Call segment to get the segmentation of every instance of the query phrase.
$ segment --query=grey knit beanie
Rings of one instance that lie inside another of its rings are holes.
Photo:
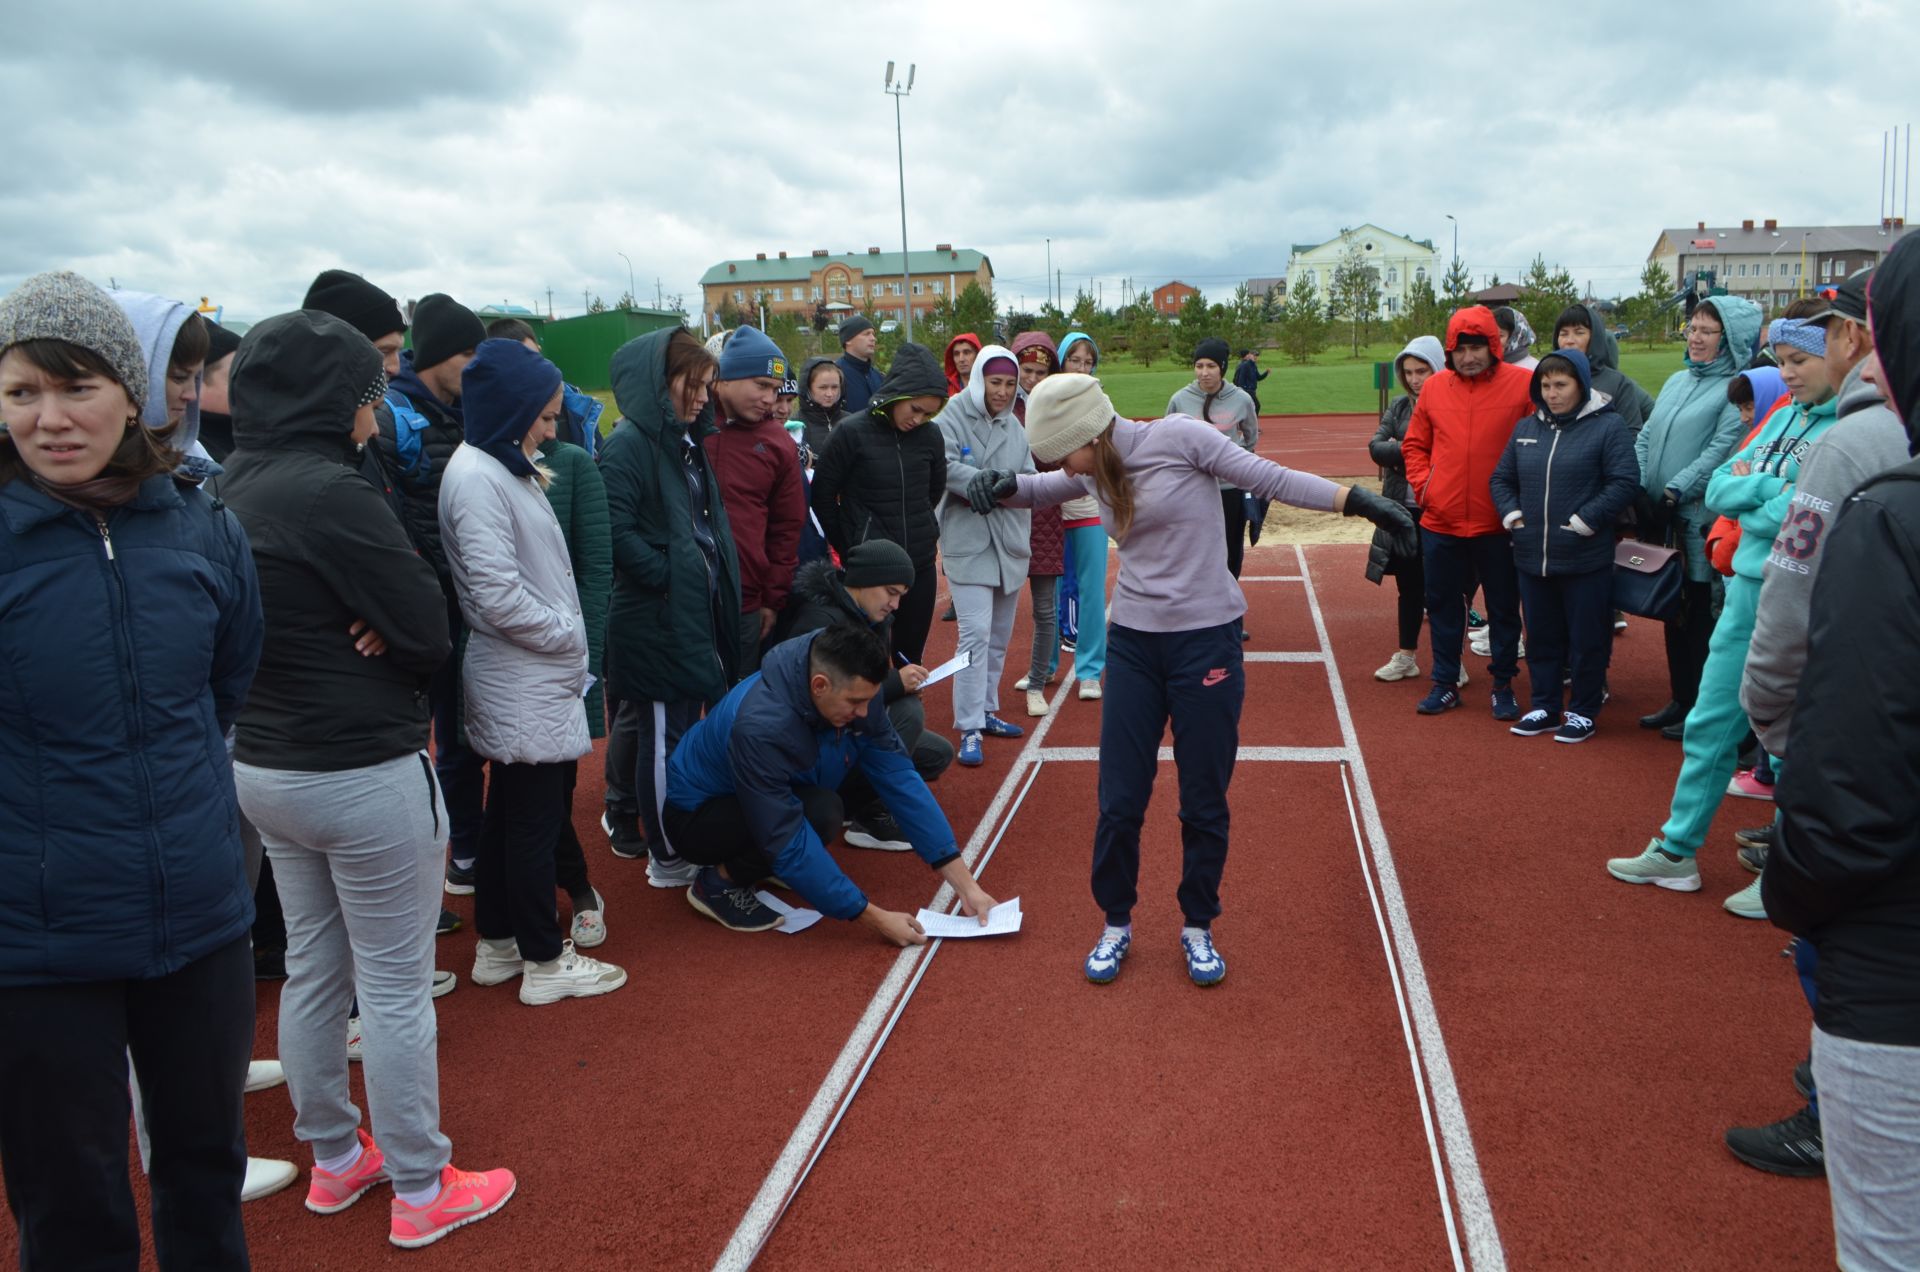
[[[30,277],[0,302],[0,353],[16,344],[33,340],[56,340],[82,347],[100,356],[107,363],[137,410],[143,407],[150,373],[133,326],[123,310],[99,287],[71,271],[52,271]]]

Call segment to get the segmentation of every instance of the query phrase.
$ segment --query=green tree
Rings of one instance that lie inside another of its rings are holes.
[[[1327,345],[1328,324],[1317,290],[1311,281],[1304,278],[1290,287],[1279,330],[1279,346],[1295,363],[1306,364]]]
[[[1128,327],[1129,340],[1133,354],[1143,367],[1150,368],[1155,357],[1164,357],[1170,348],[1172,335],[1167,326],[1149,303],[1135,304]]]
[[[1651,259],[1644,268],[1640,278],[1640,293],[1622,302],[1620,309],[1621,316],[1633,333],[1641,336],[1650,348],[1666,335],[1671,321],[1669,307],[1676,293],[1675,284],[1662,263]]]
[[[595,294],[590,300],[587,306],[587,313],[598,313],[605,312],[608,307],[604,301],[599,295]]]
[[[1369,340],[1371,325],[1377,317],[1382,297],[1378,272],[1367,260],[1361,244],[1346,230],[1346,246],[1331,278],[1327,309],[1329,317],[1346,325],[1351,339],[1351,356],[1358,359],[1363,344]]]
[[[1424,276],[1418,276],[1408,290],[1407,306],[1397,325],[1396,334],[1403,343],[1419,335],[1443,335],[1447,315],[1430,279]]]
[[[1022,311],[1009,310],[1004,319],[1005,339],[1010,342],[1016,337],[1035,328],[1036,320],[1033,314]]]
[[[1548,270],[1541,255],[1536,254],[1521,282],[1521,298],[1517,306],[1535,333],[1537,342],[1551,343],[1554,324],[1560,312],[1579,300],[1579,291],[1568,271],[1563,266]]]
[[[1448,316],[1469,304],[1468,298],[1473,290],[1470,273],[1464,261],[1456,257],[1452,262],[1441,286],[1442,304]]]
[[[1203,294],[1196,290],[1186,298],[1181,307],[1177,320],[1177,334],[1182,344],[1189,350],[1201,340],[1212,336],[1225,335],[1218,328]]]
[[[995,303],[991,293],[975,279],[969,281],[954,303],[951,333],[970,331],[981,337],[983,341],[992,342],[996,321]]]
[[[825,300],[816,300],[810,320],[810,324],[816,333],[824,333],[832,324],[831,315],[827,312]]]
[[[1264,316],[1265,306],[1263,299],[1250,293],[1244,283],[1237,287],[1231,302],[1226,306],[1228,339],[1235,353],[1244,348],[1258,349],[1264,346],[1268,338],[1268,323]]]

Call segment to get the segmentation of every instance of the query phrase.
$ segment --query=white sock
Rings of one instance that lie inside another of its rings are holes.
[[[315,1157],[315,1166],[323,1172],[337,1176],[346,1172],[358,1163],[364,1150],[362,1145],[356,1142],[353,1148],[346,1153],[330,1158]]]
[[[1131,928],[1130,924],[1117,926],[1108,923],[1103,930],[1102,939],[1116,939],[1129,936]]]
[[[404,1204],[413,1209],[422,1209],[429,1205],[440,1195],[441,1189],[437,1182],[425,1188],[415,1191],[402,1191],[397,1188],[394,1189],[394,1196]]]

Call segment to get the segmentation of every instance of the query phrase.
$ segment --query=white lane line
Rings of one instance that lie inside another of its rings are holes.
[[[1238,581],[1242,583],[1257,582],[1300,582],[1304,581],[1301,575],[1242,575]]]
[[[1328,654],[1326,668],[1343,739],[1350,750],[1353,784],[1381,898],[1387,911],[1399,968],[1419,1039],[1416,1069],[1424,1063],[1472,1264],[1480,1272],[1505,1272],[1504,1253],[1429,986],[1390,849],[1321,610],[1302,547],[1295,545],[1295,553],[1306,584],[1305,591],[1319,643]],[[1452,1211],[1446,1207],[1446,1180],[1438,1182],[1453,1244]]]
[[[860,1066],[932,945],[903,948],[874,994],[714,1266],[717,1272],[746,1272],[784,1210],[816,1144],[858,1076]],[[963,851],[963,858],[971,868],[1012,798],[1028,765],[1037,763],[1044,738],[1058,716],[1072,683],[1070,679],[1055,692],[1050,711],[1030,734]],[[952,888],[943,882],[928,907],[945,912],[957,897]]]
[[[1328,656],[1325,651],[1248,651],[1243,653],[1243,660],[1249,662],[1286,663],[1312,663],[1325,662]]]
[[[1317,763],[1340,763],[1352,759],[1354,753],[1346,747],[1240,747],[1237,753],[1237,761]],[[1048,762],[1098,762],[1100,755],[1098,747],[1048,747],[1039,751],[1039,759]],[[1172,762],[1175,756],[1171,747],[1159,748],[1158,760],[1163,763]]]

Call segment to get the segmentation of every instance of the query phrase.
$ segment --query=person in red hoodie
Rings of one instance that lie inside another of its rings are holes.
[[[1503,528],[1490,489],[1490,479],[1518,421],[1532,411],[1529,372],[1501,360],[1504,338],[1493,314],[1485,305],[1458,309],[1449,320],[1445,342],[1446,369],[1431,376],[1417,400],[1402,447],[1411,498],[1419,508],[1426,597],[1433,654],[1432,689],[1416,708],[1421,714],[1436,715],[1460,706],[1458,679],[1465,628],[1465,597],[1477,584],[1484,590],[1492,636],[1492,714],[1497,720],[1516,721],[1522,713],[1510,683],[1517,673],[1521,624],[1517,578],[1510,536]]]
[[[719,482],[739,561],[742,609],[740,679],[759,670],[761,650],[788,598],[797,573],[800,538],[807,514],[805,486],[796,449],[774,411],[776,397],[791,365],[770,338],[750,325],[736,328],[720,357],[714,393],[716,430],[704,441]]]
[[[972,332],[963,332],[955,335],[946,346],[943,359],[950,397],[958,397],[964,392],[970,377],[972,366],[982,346],[979,336]]]

